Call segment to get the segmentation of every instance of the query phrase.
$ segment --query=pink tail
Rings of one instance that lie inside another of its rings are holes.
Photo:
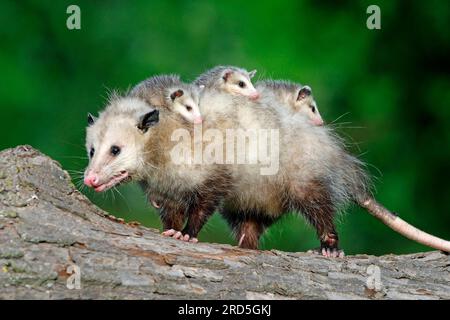
[[[359,205],[367,210],[371,214],[382,221],[385,224],[397,232],[406,237],[417,242],[430,247],[446,252],[450,252],[450,242],[448,241],[429,234],[418,229],[408,223],[392,213],[381,205],[375,200],[371,198],[359,203]]]

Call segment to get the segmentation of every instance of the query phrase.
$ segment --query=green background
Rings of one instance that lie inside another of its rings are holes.
[[[0,1],[0,61],[1,149],[27,143],[56,159],[73,174],[75,184],[80,185],[80,173],[87,164],[84,140],[87,111],[95,113],[104,106],[108,90],[116,88],[124,90],[151,75],[178,72],[187,82],[206,69],[218,64],[230,64],[258,70],[258,77],[285,78],[311,85],[324,119],[330,123],[339,117],[340,131],[352,145],[352,151],[366,161],[375,180],[377,199],[412,224],[443,238],[450,238],[450,217],[448,207],[449,177],[450,103],[450,5],[448,1],[275,1]],[[359,208],[351,208],[338,219],[341,243],[347,254],[360,253],[381,254],[429,250],[398,235]],[[98,205],[116,216],[139,221],[148,226],[161,227],[156,212],[147,206],[144,195],[136,185],[120,187],[120,193],[99,195],[83,190]],[[262,242],[262,248],[302,251],[318,246],[314,231],[298,216],[289,216],[268,231]],[[234,243],[229,229],[216,214],[200,234],[200,241]],[[366,29],[366,9],[369,4],[377,4],[381,7],[382,30]],[[81,30],[68,30],[66,9],[69,4],[78,4],[81,9]]]

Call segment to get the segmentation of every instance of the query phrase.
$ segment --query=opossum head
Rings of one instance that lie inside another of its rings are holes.
[[[257,82],[256,87],[264,94],[269,91],[269,96],[273,94],[278,99],[284,104],[288,105],[291,110],[306,117],[313,126],[322,126],[324,122],[320,114],[316,103],[312,95],[312,91],[310,87],[301,85],[290,81],[282,80],[265,80]]]
[[[298,92],[294,103],[294,107],[296,111],[305,115],[313,125],[318,126],[322,126],[324,123],[316,103],[312,96],[312,89],[308,86],[303,86]]]
[[[256,90],[251,81],[257,71],[255,70],[248,72],[247,70],[233,66],[217,66],[201,74],[193,83],[201,88],[206,87],[215,89],[234,95],[241,96],[245,96],[255,100],[259,98],[259,92]]]
[[[86,142],[86,147],[89,158],[89,163],[84,175],[84,183],[98,192],[107,190],[119,184],[133,179],[140,180],[145,171],[144,162],[144,150],[145,142],[153,127],[159,120],[159,111],[153,108],[144,101],[137,98],[123,98],[113,100],[97,119],[88,114],[88,122]]]
[[[202,123],[202,118],[199,107],[199,101],[198,90],[193,87],[195,86],[180,86],[178,87],[171,87],[166,90],[166,102],[169,107],[172,111],[180,114],[183,118],[189,122],[196,124]]]
[[[256,70],[249,72],[243,69],[234,69],[224,69],[219,80],[219,87],[226,92],[235,95],[239,95],[248,97],[253,100],[259,99],[259,93],[252,84],[251,79],[255,74]]]

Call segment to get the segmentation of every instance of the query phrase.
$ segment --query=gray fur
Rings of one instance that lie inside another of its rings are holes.
[[[337,239],[333,222],[334,212],[352,201],[365,207],[390,226],[404,235],[423,243],[430,244],[428,235],[417,236],[405,222],[400,227],[392,214],[380,211],[379,206],[373,206],[374,201],[370,194],[370,180],[361,161],[347,152],[343,140],[329,128],[310,125],[302,116],[285,114],[271,100],[251,101],[242,97],[218,93],[215,89],[203,91],[201,98],[202,111],[208,119],[204,124],[204,130],[211,128],[224,132],[228,129],[280,129],[280,170],[273,176],[261,176],[258,164],[229,165],[217,164],[174,164],[168,155],[176,143],[170,139],[173,131],[181,127],[192,132],[193,128],[163,110],[160,114],[160,122],[144,133],[138,131],[136,124],[138,117],[152,107],[141,98],[115,98],[94,123],[87,128],[88,133],[86,145],[88,149],[95,142],[97,150],[108,149],[110,143],[129,144],[128,158],[118,158],[114,161],[104,161],[98,154],[92,166],[102,171],[107,178],[125,169],[135,181],[139,181],[152,193],[163,196],[166,206],[174,208],[172,212],[165,212],[166,218],[172,214],[182,214],[188,216],[187,234],[195,237],[205,221],[220,204],[228,221],[239,221],[231,226],[235,229],[253,218],[252,223],[263,225],[262,230],[288,211],[301,212],[316,228],[322,245],[328,245],[328,249],[337,249]],[[196,214],[201,219],[200,224],[194,229],[189,228],[191,217]],[[443,248],[448,248],[448,242],[444,242]],[[110,136],[115,136],[112,142]]]
[[[141,82],[131,89],[129,96],[138,97],[145,100],[150,104],[158,107],[162,107],[166,105],[166,99],[168,94],[166,89],[178,86],[185,86],[180,79],[178,75],[173,74],[169,75],[159,75],[151,77]]]
[[[213,68],[209,70],[208,70],[196,78],[192,83],[198,86],[205,86],[205,88],[210,88],[216,86],[219,81],[222,81],[222,77],[225,70],[228,70],[238,72],[243,74],[248,75],[248,71],[245,69],[233,66],[217,66]]]

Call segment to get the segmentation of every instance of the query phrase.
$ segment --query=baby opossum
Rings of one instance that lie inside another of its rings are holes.
[[[315,100],[312,95],[312,89],[308,86],[302,86],[299,84],[288,81],[280,80],[265,80],[263,81],[258,81],[255,86],[258,91],[262,95],[272,95],[273,97],[289,107],[294,112],[304,114],[310,121],[314,125],[322,126],[324,122],[321,116]]]
[[[160,108],[162,107],[179,114],[185,119],[191,123],[198,124],[202,122],[202,118],[200,112],[198,104],[198,90],[195,86],[183,83],[180,79],[178,75],[158,75],[147,79],[138,84],[130,91],[130,96],[138,97],[143,99],[153,106]]]
[[[258,91],[254,87],[251,80],[256,73],[256,70],[248,72],[247,70],[232,66],[217,66],[202,74],[192,83],[200,87],[209,89],[213,88],[219,91],[234,95],[240,95],[249,97],[251,99],[258,99],[259,95]]]
[[[217,92],[230,94],[236,96],[241,96],[248,97],[251,99],[259,99],[259,94],[254,87],[250,79],[256,74],[256,70],[249,72],[245,69],[232,66],[216,66],[199,76],[192,84],[196,86],[201,90],[205,88],[212,90],[216,90]],[[163,213],[165,220],[172,221],[182,221],[180,215],[180,210],[171,210],[176,204],[158,195],[153,194],[148,197],[152,205]],[[163,223],[164,227],[163,235],[167,236],[171,236],[178,239],[182,237],[182,233],[175,227],[168,227],[171,224]],[[148,85],[144,90],[150,88]],[[197,241],[195,237],[193,241]]]
[[[178,75],[158,75],[149,78],[141,82],[131,89],[129,96],[134,97],[138,97],[144,100],[150,105],[161,108],[162,107],[179,114],[185,119],[190,122],[196,124],[202,123],[202,119],[198,104],[199,96],[199,89],[197,86],[183,83]],[[155,194],[148,194],[148,201],[156,208],[160,209],[162,201],[161,195]]]
[[[333,220],[336,210],[350,201],[355,201],[395,230],[407,237],[440,250],[450,251],[450,242],[432,236],[416,229],[391,213],[376,202],[370,194],[367,176],[360,161],[346,152],[339,138],[325,126],[312,126],[299,115],[281,116],[271,105],[225,94],[219,98],[216,91],[209,95],[207,91],[202,93],[201,102],[202,112],[213,113],[216,108],[215,103],[220,103],[222,110],[230,109],[230,114],[216,117],[208,124],[206,120],[203,126],[224,131],[229,128],[272,128],[280,130],[280,171],[273,176],[261,176],[257,165],[221,164],[174,164],[169,155],[177,142],[170,139],[174,130],[181,128],[192,131],[192,127],[172,116],[164,109],[156,110],[144,100],[134,97],[115,97],[97,119],[90,117],[88,123],[86,145],[90,159],[85,175],[85,183],[100,192],[131,179],[140,182],[152,193],[157,194],[168,200],[167,210],[171,211],[165,224],[177,230],[182,228],[183,219],[188,218],[182,233],[184,241],[196,236],[210,215],[223,203],[222,212],[235,231],[241,247],[256,248],[260,236],[264,230],[286,212],[291,211],[301,212],[316,229],[321,242],[321,253],[326,256],[339,256],[338,239]],[[195,149],[195,143],[190,146]]]

